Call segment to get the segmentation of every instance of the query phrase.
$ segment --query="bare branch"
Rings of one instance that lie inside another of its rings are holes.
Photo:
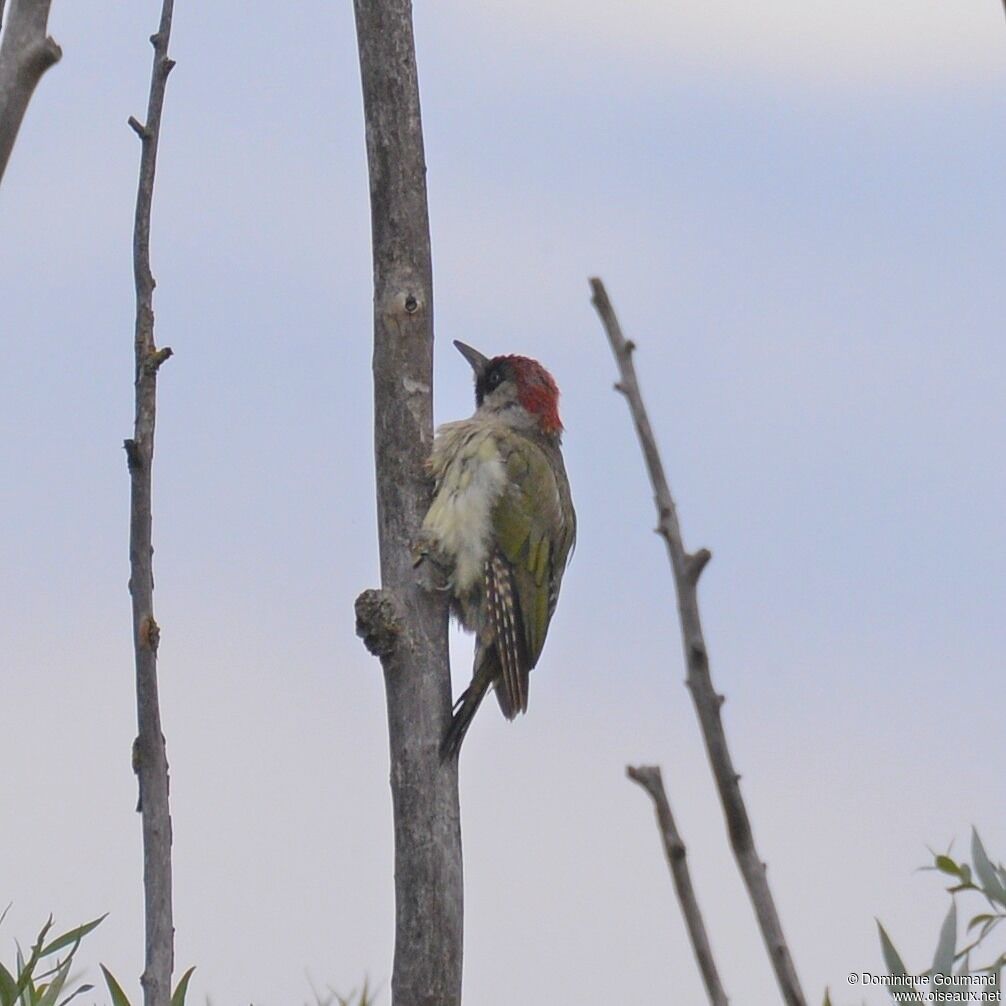
[[[727,1006],[728,1000],[719,978],[708,937],[692,884],[686,858],[686,847],[677,829],[663,785],[660,768],[656,766],[627,766],[626,775],[648,792],[653,801],[659,828],[676,892],[698,965],[712,1006]]]
[[[130,116],[127,121],[128,124],[141,140],[146,139],[149,135],[146,129],[134,116]]]
[[[686,561],[685,568],[687,577],[692,584],[696,585],[701,574],[705,567],[712,557],[711,553],[707,548],[702,548],[697,552],[686,557]]]
[[[766,947],[786,1006],[806,1006],[766,876],[766,868],[756,849],[748,813],[739,788],[740,777],[733,767],[720,715],[722,699],[713,689],[698,607],[696,587],[699,573],[711,556],[703,549],[690,558],[684,547],[677,514],[639,388],[632,355],[634,345],[626,340],[602,282],[591,278],[592,301],[602,321],[620,372],[620,389],[625,396],[634,421],[655,496],[659,520],[658,532],[664,538],[674,575],[687,671],[687,682],[696,709],[727,824],[732,849],[751,898]]]
[[[412,563],[411,546],[431,499],[425,466],[432,442],[432,276],[424,153],[410,0],[354,0],[363,91],[372,216],[374,291],[375,452],[382,591],[364,593],[357,604],[358,627],[382,660],[387,698],[395,840],[396,936],[392,983],[393,1006],[458,1006],[461,993],[463,891],[457,761],[441,764],[437,749],[452,714],[446,599],[419,586]]]
[[[61,58],[62,51],[53,39],[47,36],[47,23],[51,0],[13,0],[0,45],[0,181],[3,176],[15,141],[32,95],[44,72]],[[4,0],[0,0],[0,21],[4,13]]]
[[[131,486],[130,549],[132,607],[135,651],[138,735],[134,750],[134,766],[139,779],[144,861],[145,925],[145,968],[141,978],[145,1006],[169,1006],[173,965],[173,937],[171,851],[172,838],[169,799],[168,765],[159,709],[157,670],[157,648],[160,632],[153,615],[151,485],[156,409],[156,384],[158,369],[171,354],[169,347],[158,349],[154,341],[153,293],[155,284],[150,265],[150,224],[157,154],[166,79],[173,63],[167,57],[174,0],[163,0],[159,30],[153,38],[154,53],[146,123],[142,128],[132,117],[129,123],[142,141],[133,243],[136,316],[134,337],[136,406],[133,438],[125,442]]]

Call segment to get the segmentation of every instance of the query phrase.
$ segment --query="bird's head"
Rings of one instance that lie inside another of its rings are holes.
[[[479,410],[496,413],[507,422],[517,427],[536,428],[546,435],[559,438],[563,429],[558,412],[559,390],[551,374],[535,360],[517,355],[507,355],[490,358],[456,339],[454,344],[474,369],[476,401]]]

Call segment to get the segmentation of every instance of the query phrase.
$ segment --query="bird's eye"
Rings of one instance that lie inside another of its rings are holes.
[[[500,384],[502,379],[502,375],[499,370],[494,370],[487,376],[487,385],[490,390],[495,390]]]

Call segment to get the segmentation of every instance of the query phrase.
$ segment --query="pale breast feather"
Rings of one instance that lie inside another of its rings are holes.
[[[492,514],[494,506],[507,484],[507,475],[492,426],[467,420],[444,425],[438,430],[430,461],[430,469],[436,481],[435,497],[423,523],[423,531],[435,541],[438,552],[453,564],[453,586],[456,591],[466,591],[481,581],[492,535]]]

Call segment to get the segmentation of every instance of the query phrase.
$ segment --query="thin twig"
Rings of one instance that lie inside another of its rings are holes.
[[[145,913],[145,968],[141,978],[145,1006],[169,1006],[173,965],[173,941],[170,814],[168,765],[159,709],[157,670],[157,649],[160,631],[153,614],[151,483],[155,428],[157,374],[162,363],[171,356],[170,348],[157,349],[154,340],[153,292],[155,284],[150,265],[150,223],[157,154],[166,81],[174,63],[167,56],[174,0],[163,0],[159,29],[151,38],[154,54],[146,121],[142,129],[134,129],[142,142],[133,244],[136,315],[134,340],[136,406],[133,438],[125,442],[131,486],[130,539],[131,591],[135,655],[138,735],[134,751],[134,767],[138,775],[143,838]]]
[[[720,980],[702,916],[692,884],[686,858],[686,847],[677,829],[663,784],[660,768],[656,766],[627,766],[626,775],[648,792],[653,801],[658,825],[679,903],[684,917],[695,956],[712,1006],[727,1006],[728,1000]]]
[[[0,181],[2,179],[19,130],[34,90],[45,71],[61,58],[62,51],[53,39],[47,36],[47,24],[51,0],[14,0],[0,43]],[[0,23],[3,19],[5,0],[0,0]]]
[[[674,575],[687,671],[686,683],[692,695],[725,816],[732,849],[748,891],[783,998],[788,1006],[805,1006],[805,999],[782,931],[782,927],[767,880],[766,868],[755,846],[750,820],[739,787],[740,776],[733,767],[720,714],[723,698],[712,685],[697,601],[697,580],[712,555],[704,548],[691,555],[685,551],[676,511],[651,426],[641,396],[632,355],[635,344],[625,339],[601,279],[591,279],[592,301],[602,321],[621,375],[617,388],[625,397],[634,421],[655,496],[658,518],[657,532],[664,538]]]
[[[430,502],[431,487],[425,467],[432,442],[432,369],[433,347],[432,274],[424,152],[410,0],[354,0],[363,92],[370,185],[374,279],[374,330],[375,448],[381,589],[361,594],[356,607],[358,631],[383,664],[387,703],[395,841],[396,932],[392,982],[393,1006],[459,1006],[461,993],[463,893],[457,760],[441,764],[438,749],[451,715],[451,688],[445,595],[423,590],[414,574],[411,547]]]

